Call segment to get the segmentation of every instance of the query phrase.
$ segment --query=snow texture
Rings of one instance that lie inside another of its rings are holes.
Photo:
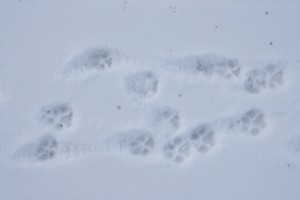
[[[298,200],[300,195],[300,84],[299,40],[300,30],[300,1],[296,0],[229,0],[225,2],[213,0],[154,0],[150,1],[88,0],[83,1],[63,0],[15,0],[0,2],[0,200],[28,199],[33,200],[68,200],[131,199],[197,200],[201,199],[220,200],[252,199]]]

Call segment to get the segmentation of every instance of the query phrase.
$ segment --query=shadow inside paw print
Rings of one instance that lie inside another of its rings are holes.
[[[197,71],[198,71],[206,75],[211,75],[216,74],[224,78],[230,79],[230,78],[234,77],[238,77],[240,74],[241,68],[240,68],[238,60],[234,59],[225,58],[220,56],[212,55],[207,55],[203,56],[198,56],[196,60],[197,64]]]
[[[121,150],[125,150],[129,152],[131,154],[137,156],[146,156],[153,152],[153,151],[155,147],[155,142],[154,138],[149,132],[141,130],[133,130],[135,131],[130,131],[121,135],[119,141],[121,149]]]
[[[168,106],[160,106],[151,110],[151,112],[148,117],[150,118],[152,128],[157,131],[162,132],[163,132],[163,134],[167,136],[172,134],[180,128],[180,115],[178,111]]]
[[[154,140],[151,136],[147,135],[141,135],[133,140],[130,144],[129,151],[134,155],[138,155],[145,156],[149,154],[153,150],[154,146]]]
[[[214,145],[215,143],[215,131],[208,125],[200,125],[200,126],[196,128],[190,133],[189,138],[191,142],[191,143],[196,150],[197,152],[204,153],[208,152]]]
[[[58,104],[54,104],[42,107],[39,114],[40,118],[40,120],[46,124],[52,126],[58,130],[59,130],[70,127],[72,125],[73,113],[71,106],[67,103],[56,103]]]
[[[126,78],[126,88],[128,92],[129,93],[137,97],[141,98],[145,98],[152,97],[157,93],[158,87],[159,82],[157,77],[151,72],[150,71],[146,71],[144,72],[140,72]]]
[[[55,138],[51,136],[47,135],[40,139],[39,140],[36,145],[36,147],[34,155],[37,160],[42,161],[51,159],[56,155],[58,148],[58,144]]]
[[[233,128],[238,130],[239,131],[249,135],[257,135],[261,133],[264,129],[266,127],[265,116],[264,112],[258,109],[254,108],[246,112],[239,118],[237,119],[233,125]]]
[[[16,151],[14,155],[14,158],[27,161],[44,161],[52,159],[57,155],[59,148],[58,142],[57,141],[53,136],[49,135],[45,135],[40,138],[32,143],[26,144]]]
[[[108,48],[91,48],[86,50],[77,56],[72,59],[68,65],[70,69],[77,70],[93,70],[91,69],[97,70],[101,70],[106,68],[110,68],[114,63],[115,62],[120,59],[120,54],[117,50]]]
[[[181,137],[176,137],[178,138],[173,139],[166,144],[163,149],[163,153],[165,157],[173,162],[178,163],[184,162],[189,156],[190,158],[190,146],[187,140]]]
[[[277,88],[283,84],[283,71],[279,66],[275,65],[267,65],[267,66],[261,69],[256,69],[252,70],[247,73],[247,77],[245,82],[244,85],[245,90],[250,93],[255,94],[259,93],[268,88],[272,89],[276,89]]]
[[[267,87],[267,83],[266,76],[265,72],[258,70],[253,70],[247,73],[247,79],[244,85],[245,90],[251,93],[258,93],[265,89]]]
[[[172,126],[175,130],[178,129],[179,129],[180,125],[179,119],[180,119],[179,113],[176,111],[168,107],[167,106],[164,110],[163,109],[161,114],[162,119],[160,120],[167,120],[171,127]]]

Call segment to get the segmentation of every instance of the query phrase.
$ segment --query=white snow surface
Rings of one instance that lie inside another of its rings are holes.
[[[263,199],[268,200],[298,200],[300,196],[300,7],[300,0],[80,0],[0,0],[0,200],[141,200],[241,200]]]

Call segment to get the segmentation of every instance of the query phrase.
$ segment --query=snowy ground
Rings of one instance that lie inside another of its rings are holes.
[[[148,199],[179,200],[183,199],[194,200],[277,199],[298,200],[300,195],[300,78],[300,21],[300,0],[156,0],[77,0],[17,0],[13,1],[1,0],[0,8],[0,200],[36,199],[51,200]]]

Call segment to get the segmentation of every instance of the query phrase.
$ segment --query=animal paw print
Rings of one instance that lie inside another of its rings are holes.
[[[249,72],[248,71],[246,82],[245,80],[244,86],[245,90],[252,94],[259,93],[268,88],[275,89],[282,85],[283,83],[283,71],[279,66],[275,65],[269,65],[261,69],[255,69]]]
[[[58,143],[54,137],[50,135],[44,135],[44,136],[40,138],[32,143],[28,144],[26,144],[20,148],[20,149],[15,152],[15,158],[20,159],[18,160],[37,161],[44,161],[52,159],[56,156],[59,150],[59,146]]]
[[[261,133],[266,126],[265,117],[265,115],[261,110],[254,108],[252,109],[251,109],[245,113],[232,124],[232,128],[249,135],[257,135]]]
[[[189,140],[190,140],[192,145],[196,150],[198,152],[202,153],[206,153],[214,146],[215,142],[215,132],[210,125],[201,125],[193,130],[192,131],[189,136]]]
[[[197,71],[198,71],[206,75],[210,75],[217,74],[222,77],[225,78],[229,79],[233,77],[238,77],[240,73],[241,68],[240,68],[238,60],[234,59],[230,59],[214,55],[208,55],[206,56],[201,56],[196,59],[197,65]]]
[[[50,159],[55,158],[53,157],[57,154],[58,148],[58,144],[55,138],[51,136],[47,135],[48,136],[45,136],[38,141],[36,145],[37,145],[34,153],[34,157],[39,161],[49,160]]]
[[[155,145],[155,141],[153,137],[149,132],[141,130],[134,130],[136,131],[131,131],[127,133],[122,134],[121,138],[119,140],[118,138],[121,148],[121,150],[125,150],[124,149],[130,153],[131,154],[137,156],[146,156],[150,154],[154,149]]]
[[[283,84],[283,71],[279,66],[275,65],[268,65],[266,68],[266,69],[268,76],[268,84],[269,88],[275,89]]]
[[[44,123],[54,127],[55,129],[60,130],[70,127],[72,125],[73,113],[72,109],[70,105],[66,103],[57,103],[59,104],[54,104],[42,107],[40,111],[40,118],[43,123],[44,121]]]
[[[89,48],[80,54],[76,56],[68,63],[67,64],[65,69],[63,73],[64,77],[68,80],[74,80],[83,79],[89,77],[98,73],[99,72],[112,67],[117,63],[118,63],[125,59],[126,57],[116,49],[108,48]]]
[[[266,76],[265,72],[260,70],[254,69],[256,70],[249,71],[247,75],[247,79],[244,85],[245,90],[252,94],[261,92],[262,90],[266,89],[267,85]]]
[[[129,150],[131,154],[135,155],[146,156],[153,151],[154,147],[154,140],[151,136],[147,135],[141,135],[133,140],[130,144]]]
[[[159,83],[158,79],[153,73],[149,71],[144,71],[146,72],[140,72],[131,76],[129,76],[126,80],[126,87],[128,92],[133,95],[140,98],[147,98],[152,97],[157,93],[158,87],[158,83]]]
[[[118,51],[114,49],[106,48],[91,48],[86,50],[79,55],[72,59],[68,66],[75,70],[90,70],[94,69],[97,70],[101,70],[106,68],[110,68],[116,60],[118,60],[120,56]]]
[[[152,126],[155,127],[156,130],[158,130],[162,131],[168,135],[173,133],[179,129],[180,127],[180,115],[178,111],[168,106],[164,106],[166,107],[160,107],[156,109],[154,109],[152,115],[151,114],[152,120]]]
[[[166,158],[176,163],[181,163],[185,161],[189,156],[190,158],[190,146],[189,142],[181,137],[176,137],[178,138],[173,139],[170,141],[164,146],[163,153]]]

